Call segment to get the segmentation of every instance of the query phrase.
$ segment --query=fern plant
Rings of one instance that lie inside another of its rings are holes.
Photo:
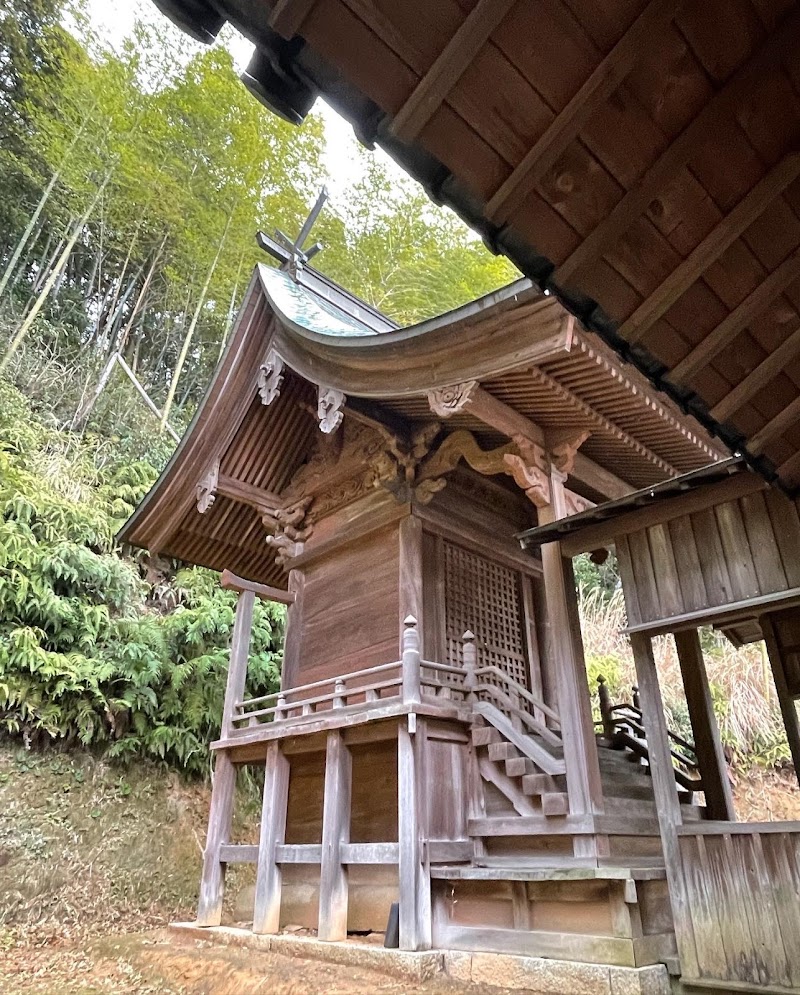
[[[208,744],[219,731],[236,597],[220,588],[215,574],[198,568],[182,569],[155,592],[142,580],[135,560],[123,554],[114,541],[115,533],[157,477],[157,470],[143,453],[124,446],[117,452],[93,439],[79,441],[46,428],[17,391],[0,381],[0,733],[34,746],[80,743],[119,760],[150,756],[194,773],[207,770]],[[259,603],[255,606],[248,689],[257,695],[278,689],[284,617],[282,607]]]

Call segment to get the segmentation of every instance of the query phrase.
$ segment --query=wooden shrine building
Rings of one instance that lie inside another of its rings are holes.
[[[254,930],[274,930],[286,915],[316,923],[323,938],[383,923],[389,902],[399,897],[401,946],[496,950],[611,964],[669,963],[685,982],[729,992],[800,992],[800,826],[736,824],[697,637],[698,625],[717,625],[736,642],[765,638],[796,766],[800,755],[794,699],[800,692],[798,608],[800,429],[800,4],[780,0],[155,0],[184,30],[209,43],[228,20],[256,46],[242,82],[268,108],[299,125],[320,94],[351,122],[360,141],[385,148],[439,202],[450,206],[531,281],[414,329],[398,329],[306,268],[293,280],[262,270],[251,288],[235,337],[192,429],[156,488],[125,530],[126,539],[245,577],[228,705],[220,741],[200,921],[218,921],[223,867],[232,860],[259,860]],[[592,727],[569,564],[573,552],[615,546],[619,557],[642,700],[623,707],[604,700],[601,736]],[[244,670],[247,615],[253,581],[284,590],[290,605],[282,696],[248,703]],[[259,848],[231,848],[226,823],[236,764],[266,761],[265,814]],[[676,635],[695,743],[679,742],[665,729],[650,638],[670,631]]]
[[[221,736],[214,746],[216,765],[198,923],[220,924],[225,865],[245,860],[258,864],[253,931],[276,932],[284,922],[300,923],[335,941],[353,930],[384,929],[392,902],[399,902],[400,947],[499,951],[634,968],[675,960],[675,935],[654,788],[639,716],[626,745],[615,728],[594,729],[570,562],[552,542],[533,555],[522,550],[514,535],[575,520],[710,470],[727,481],[731,469],[710,439],[600,343],[590,341],[559,302],[522,281],[442,317],[400,329],[308,267],[291,273],[260,265],[253,278],[229,345],[194,421],[156,485],[122,532],[122,539],[166,555],[224,571],[222,582],[240,593]],[[676,811],[688,827],[733,816],[712,714],[706,709],[674,775]],[[247,689],[248,630],[254,597],[273,598],[289,605],[281,692],[254,699]],[[243,763],[266,767],[261,841],[234,846],[228,837],[237,770]]]

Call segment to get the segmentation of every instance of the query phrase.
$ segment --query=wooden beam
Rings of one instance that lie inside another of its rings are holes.
[[[238,598],[232,635],[221,728],[221,738],[229,738],[236,729],[233,724],[235,703],[244,697],[250,646],[255,595],[253,591],[243,589]]]
[[[318,936],[320,940],[345,940],[347,936],[348,898],[348,870],[343,862],[342,845],[349,843],[351,812],[352,757],[341,730],[328,732],[325,768],[322,834],[322,853],[320,878]]]
[[[700,341],[669,373],[669,378],[676,383],[684,383],[699,369],[710,362],[723,349],[788,286],[800,276],[800,249],[798,249],[761,282],[732,312]]]
[[[657,672],[650,638],[642,634],[631,634],[631,639],[650,760],[650,769],[659,824],[676,936],[683,972],[692,977],[699,977],[696,948],[679,844],[678,830],[682,822],[682,816],[673,769],[670,744]]]
[[[410,733],[409,726],[416,730],[417,716],[413,713],[408,716],[408,724],[401,722],[398,727],[398,828],[399,844],[398,857],[399,879],[399,945],[401,950],[416,950],[429,949],[431,944],[429,908],[431,900],[429,872],[425,870],[421,845],[420,821],[421,817],[418,778],[419,759],[415,747],[415,734]]]
[[[216,493],[232,500],[252,506],[258,510],[280,508],[286,503],[281,497],[273,492],[262,489],[227,475],[219,474],[216,489]]]
[[[280,925],[282,870],[277,861],[277,847],[284,842],[288,800],[289,774],[289,762],[276,739],[267,746],[264,789],[260,833],[252,932],[257,933],[278,933]]]
[[[797,779],[800,784],[800,722],[798,718],[797,707],[789,691],[784,666],[783,656],[773,621],[770,615],[763,615],[760,620],[761,627],[771,666],[778,700]]]
[[[646,57],[650,48],[660,36],[662,29],[676,17],[681,5],[673,0],[652,0],[608,54],[591,74],[489,201],[485,210],[486,217],[498,222],[507,221],[513,212],[577,137],[582,128],[597,109],[619,86],[637,62]]]
[[[613,500],[624,497],[634,492],[635,488],[604,467],[579,452],[576,456],[572,477],[576,480],[597,492],[606,499]]]
[[[315,5],[316,0],[277,0],[269,16],[269,26],[284,38],[290,39],[298,33],[305,19]]]
[[[699,487],[677,496],[652,503],[605,521],[600,521],[564,538],[561,544],[566,555],[572,556],[607,545],[617,536],[639,531],[648,527],[722,503],[735,500],[740,497],[767,488],[767,482],[755,473],[741,472],[730,476],[719,482],[703,487]]]
[[[705,797],[708,818],[730,822],[736,819],[733,797],[717,721],[714,713],[711,692],[697,628],[674,633],[674,637],[693,734],[697,759]]]
[[[769,204],[787,188],[800,174],[800,153],[790,153],[774,166],[714,228],[689,255],[633,313],[619,328],[619,334],[631,343],[638,342],[649,330],[680,298],[714,261],[759,218]]]
[[[444,414],[445,409],[439,406],[435,397],[443,392],[431,391],[428,395],[432,410],[441,417],[447,417],[460,411],[466,411],[488,426],[500,432],[510,439],[520,435],[544,448],[547,442],[544,430],[537,424],[475,382],[465,389],[462,399],[448,414]],[[572,476],[610,500],[633,493],[634,487],[582,454],[577,455]],[[575,395],[559,384],[560,390],[580,404],[584,403]]]
[[[749,97],[755,83],[773,66],[778,66],[784,57],[791,57],[797,45],[797,37],[800,30],[800,12],[793,11],[773,32],[755,53],[704,106],[700,112],[603,220],[557,268],[551,277],[554,283],[564,285],[573,280],[579,271],[607,252],[688,163],[693,155],[717,133],[716,125],[720,117],[735,110],[738,105]]]
[[[800,419],[800,397],[797,397],[753,435],[746,443],[748,451],[754,454],[761,453],[768,443]]]
[[[223,589],[239,592],[242,597],[246,594],[257,596],[264,600],[290,605],[295,601],[295,593],[287,591],[244,579],[228,570],[223,570],[220,582]]]
[[[205,927],[219,926],[221,921],[226,865],[222,858],[222,849],[227,843],[231,831],[234,794],[237,776],[237,771],[227,751],[221,751],[217,757],[214,771],[207,837],[203,857],[203,864],[196,924]]]
[[[476,57],[516,0],[479,0],[396,115],[391,126],[392,133],[401,141],[410,142],[416,138],[455,85]]]
[[[711,410],[712,417],[722,422],[732,415],[760,390],[784,370],[786,365],[800,353],[800,328],[798,328],[746,377]]]

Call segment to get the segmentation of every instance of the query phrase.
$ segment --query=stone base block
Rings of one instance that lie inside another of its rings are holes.
[[[443,954],[445,972],[456,981],[487,984],[510,989],[524,990],[532,995],[670,995],[670,982],[666,967],[659,965],[638,968],[614,967],[569,961],[511,955],[473,952],[447,951]]]

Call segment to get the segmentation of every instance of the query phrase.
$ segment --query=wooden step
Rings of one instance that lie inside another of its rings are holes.
[[[494,743],[498,743],[502,741],[502,736],[497,730],[490,726],[479,727],[472,727],[472,741],[477,747],[488,746]]]
[[[541,796],[542,811],[545,816],[558,816],[568,814],[569,810],[568,797],[565,793],[547,792]]]
[[[505,761],[505,766],[506,774],[510,777],[522,777],[526,775],[534,774],[537,772],[537,768],[533,761],[526,757],[514,757]]]
[[[526,774],[522,779],[522,789],[525,794],[532,797],[542,794],[549,791],[553,791],[556,787],[554,779],[549,775],[538,773]]]
[[[489,758],[495,762],[499,762],[519,757],[520,753],[514,745],[504,740],[500,736],[501,742],[492,742],[489,746],[488,750]]]

